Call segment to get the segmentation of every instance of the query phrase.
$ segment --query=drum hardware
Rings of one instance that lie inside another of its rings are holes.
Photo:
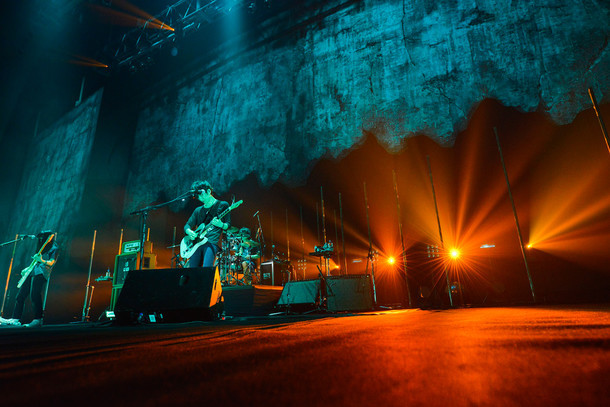
[[[236,235],[239,230],[240,229],[234,226],[230,226],[226,231],[225,233],[229,235]]]
[[[247,238],[245,238],[241,243],[242,246],[247,247],[259,247],[260,245],[261,244],[257,242],[249,239]]]

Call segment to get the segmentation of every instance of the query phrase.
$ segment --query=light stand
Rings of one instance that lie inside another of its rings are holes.
[[[6,246],[13,243],[13,247],[11,259],[9,266],[3,297],[2,304],[0,310],[0,315],[4,316],[3,315],[5,303],[8,291],[8,288],[10,280],[15,253],[17,245],[17,242],[24,240],[26,237],[30,237],[32,235],[22,235],[16,234],[14,240],[8,241],[0,244],[0,247]]]
[[[94,255],[96,238],[97,230],[94,230],[94,234],[93,239],[90,259],[90,263],[88,273],[88,278],[86,287],[86,291],[84,300],[82,314],[81,318],[81,322],[85,322],[89,321],[89,314],[94,287],[90,285],[92,268],[92,264]]]
[[[368,274],[368,269],[369,261],[371,264],[371,278],[373,293],[373,303],[376,308],[377,306],[376,286],[375,281],[375,269],[376,257],[377,251],[373,249],[372,242],[371,230],[370,226],[369,207],[367,195],[366,184],[367,183],[363,182],[365,204],[367,223],[369,246],[367,257],[367,262],[365,272],[365,274]]]

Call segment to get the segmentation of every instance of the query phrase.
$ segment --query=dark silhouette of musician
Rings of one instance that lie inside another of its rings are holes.
[[[211,228],[206,233],[207,242],[198,247],[188,260],[188,267],[213,267],[215,258],[220,249],[220,240],[224,231],[228,229],[230,225],[230,213],[228,213],[221,219],[217,218],[220,214],[230,207],[227,202],[216,199],[213,195],[213,189],[209,182],[205,181],[196,181],[192,184],[191,189],[198,191],[197,199],[204,204],[196,208],[184,227],[184,230],[189,239],[197,240],[201,235],[196,231],[201,229],[202,225],[206,226],[211,224]]]
[[[43,291],[46,286],[51,273],[57,259],[58,253],[57,234],[50,231],[43,231],[37,235],[38,241],[36,253],[32,257],[32,263],[22,271],[22,278],[25,278],[17,294],[15,306],[11,319],[0,318],[0,323],[4,325],[9,325],[20,326],[26,300],[29,296],[33,306],[34,318],[29,324],[25,324],[26,327],[38,327],[42,326],[43,320]]]

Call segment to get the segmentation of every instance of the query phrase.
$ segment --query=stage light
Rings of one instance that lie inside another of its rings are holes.
[[[455,249],[451,249],[450,254],[451,258],[456,259],[458,259],[459,258],[461,253],[460,252],[458,249],[454,248]]]
[[[389,257],[387,260],[388,264],[392,265],[395,264],[395,258],[393,257]]]
[[[526,248],[529,249],[531,249],[533,246],[531,243],[529,244],[527,244]]]

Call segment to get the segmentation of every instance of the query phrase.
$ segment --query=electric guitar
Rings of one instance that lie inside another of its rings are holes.
[[[38,262],[38,260],[36,259],[32,261],[32,262],[29,266],[22,270],[21,274],[22,276],[17,285],[17,288],[21,288],[25,281],[32,271]],[[40,256],[42,252],[50,241],[52,240],[55,235],[56,234],[51,234],[38,252],[34,257]]]
[[[203,224],[199,225],[195,231],[198,235],[193,239],[188,236],[188,235],[183,238],[180,244],[180,256],[185,259],[187,259],[191,257],[199,247],[208,242],[208,238],[206,236],[208,232],[213,226],[211,222],[207,224]],[[216,217],[220,220],[230,212],[240,206],[244,202],[241,200],[231,204],[229,207]]]

